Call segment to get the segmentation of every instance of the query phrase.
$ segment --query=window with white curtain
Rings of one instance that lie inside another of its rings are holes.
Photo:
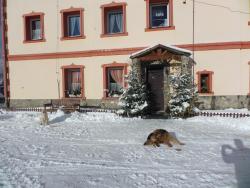
[[[65,87],[66,91],[66,97],[77,97],[81,96],[82,93],[81,88],[81,73],[80,69],[67,69],[65,73],[66,79],[65,81],[66,85]]]
[[[67,21],[68,25],[67,29],[68,27],[68,35],[69,37],[80,36],[80,15],[71,15],[69,17],[68,15],[68,19]]]
[[[120,11],[111,11],[107,13],[107,33],[112,34],[116,33],[120,33],[124,32],[123,29],[123,14],[122,10]]]
[[[201,74],[200,77],[200,93],[209,93],[211,90],[209,86],[210,85],[209,83],[210,81],[209,76],[211,75],[207,74]]]
[[[31,40],[37,40],[41,39],[41,26],[40,19],[31,19],[30,22],[31,36]]]
[[[164,3],[166,4],[151,4],[150,7],[150,22],[151,28],[164,27],[170,26],[169,25],[169,8],[168,4]]]
[[[107,88],[108,92],[107,93],[107,97],[117,97],[121,95],[123,91],[124,81],[124,72],[123,68],[108,68],[107,73]]]

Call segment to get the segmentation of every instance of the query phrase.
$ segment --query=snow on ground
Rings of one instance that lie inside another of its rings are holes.
[[[13,187],[46,187],[50,188],[79,187],[115,188],[120,187],[126,188],[135,187],[169,187],[178,188],[182,187],[193,188],[199,187],[203,188],[220,187],[250,187],[250,118],[237,119],[216,117],[196,117],[185,120],[180,119],[174,120],[150,120],[121,118],[114,114],[104,113],[90,113],[82,114],[78,113],[68,114],[60,112],[49,114],[50,125],[44,126],[39,124],[40,113],[22,112],[3,112],[0,116],[0,187],[6,188]],[[163,145],[158,148],[142,146],[151,130],[163,128],[176,135],[178,139],[187,145],[174,148],[182,148],[181,152]]]

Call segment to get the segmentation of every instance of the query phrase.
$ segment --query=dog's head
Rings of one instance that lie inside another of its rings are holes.
[[[152,145],[153,143],[152,144],[151,140],[147,140],[144,144],[145,145]]]

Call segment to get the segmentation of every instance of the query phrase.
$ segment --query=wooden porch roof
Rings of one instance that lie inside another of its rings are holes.
[[[191,56],[192,52],[188,50],[176,47],[176,46],[169,45],[157,44],[156,44],[139,51],[132,54],[131,54],[130,58],[132,59],[136,58],[140,58],[144,56],[148,55],[153,52],[159,49],[164,50],[162,51],[167,51],[167,52],[172,54],[175,55],[180,55],[189,56],[187,57]]]

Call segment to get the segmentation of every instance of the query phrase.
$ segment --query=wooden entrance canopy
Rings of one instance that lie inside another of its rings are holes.
[[[140,61],[156,61],[154,60],[168,61],[174,59],[179,60],[181,56],[185,56],[187,57],[191,56],[192,52],[188,50],[183,49],[173,46],[169,45],[158,44],[151,46],[142,50],[132,54],[130,57],[132,59],[138,58]]]

